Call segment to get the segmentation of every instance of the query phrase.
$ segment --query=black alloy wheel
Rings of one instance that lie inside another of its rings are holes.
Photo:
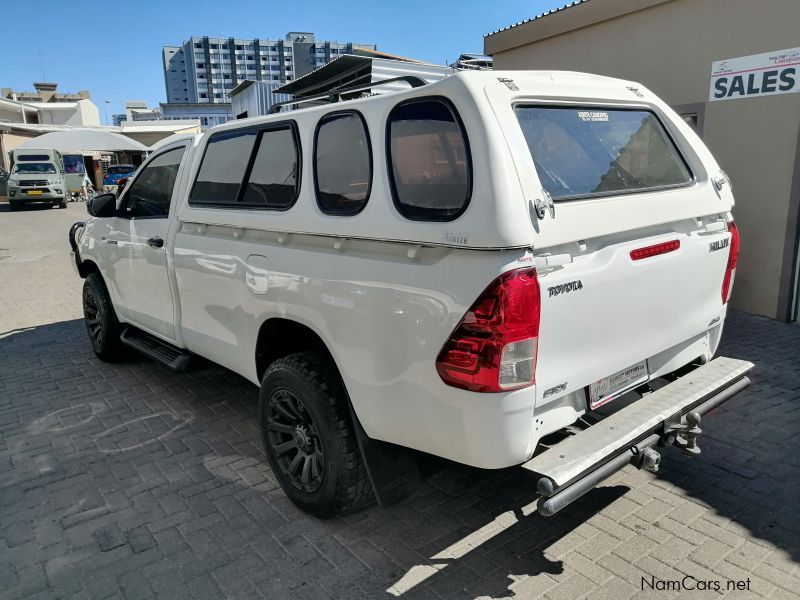
[[[100,318],[98,303],[93,290],[90,286],[84,286],[83,293],[83,303],[85,322],[93,347],[98,348],[102,347],[105,340],[103,328],[103,324]]]
[[[318,490],[322,484],[325,463],[324,450],[316,424],[301,400],[289,389],[277,389],[272,394],[267,404],[266,419],[263,425],[267,433],[266,438],[276,458],[277,465],[286,479],[296,488],[307,493],[312,493]]]
[[[259,419],[264,447],[274,475],[288,497],[300,508],[319,518],[331,518],[354,511],[374,503],[374,494],[361,457],[353,425],[349,400],[341,378],[330,356],[314,352],[300,352],[282,357],[271,363],[264,373],[259,397]]]
[[[121,326],[118,320],[109,294],[101,275],[96,272],[87,275],[84,283],[82,295],[85,325],[93,350],[98,357],[105,361],[115,362],[123,358],[124,354],[120,340]]]

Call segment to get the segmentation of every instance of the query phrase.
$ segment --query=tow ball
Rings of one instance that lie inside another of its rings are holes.
[[[697,412],[689,412],[685,417],[685,426],[679,428],[674,431],[675,437],[673,444],[679,448],[686,454],[693,457],[700,454],[701,450],[697,443],[697,439],[702,432],[699,426],[701,419],[701,415]]]

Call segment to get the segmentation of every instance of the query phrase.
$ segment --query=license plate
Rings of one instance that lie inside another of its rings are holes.
[[[26,193],[28,195],[41,195],[43,192],[40,190],[27,190]]]
[[[615,398],[622,393],[648,380],[648,373],[646,361],[642,361],[589,385],[589,405],[591,410],[596,408]]]

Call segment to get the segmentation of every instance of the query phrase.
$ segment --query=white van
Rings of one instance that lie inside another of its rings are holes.
[[[539,474],[540,512],[552,515],[627,463],[656,470],[660,457],[652,445],[676,443],[689,454],[698,453],[699,418],[747,386],[750,362],[713,357],[719,343],[740,247],[729,181],[700,139],[667,105],[639,84],[577,72],[465,72],[412,89],[228,123],[158,148],[118,196],[100,195],[87,205],[92,218],[71,228],[70,237],[78,273],[86,279],[83,296],[87,328],[94,351],[105,360],[119,360],[128,345],[176,369],[188,368],[196,355],[217,363],[260,385],[260,419],[267,456],[283,488],[295,503],[318,516],[330,517],[377,500],[387,504],[408,495],[419,479],[418,458],[423,452],[488,470],[520,465]]]
[[[14,163],[8,182],[8,197],[11,210],[17,210],[22,204],[39,203],[48,203],[61,208],[67,208],[67,191],[63,161],[61,155],[58,151],[50,149],[12,150],[12,159]]]

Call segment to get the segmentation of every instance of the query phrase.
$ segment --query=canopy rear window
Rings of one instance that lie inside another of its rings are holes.
[[[569,107],[521,106],[516,108],[517,116],[532,156],[541,184],[554,200],[562,200],[638,192],[688,185],[693,181],[693,176],[659,119],[651,111],[634,109],[614,109],[606,107]]]

